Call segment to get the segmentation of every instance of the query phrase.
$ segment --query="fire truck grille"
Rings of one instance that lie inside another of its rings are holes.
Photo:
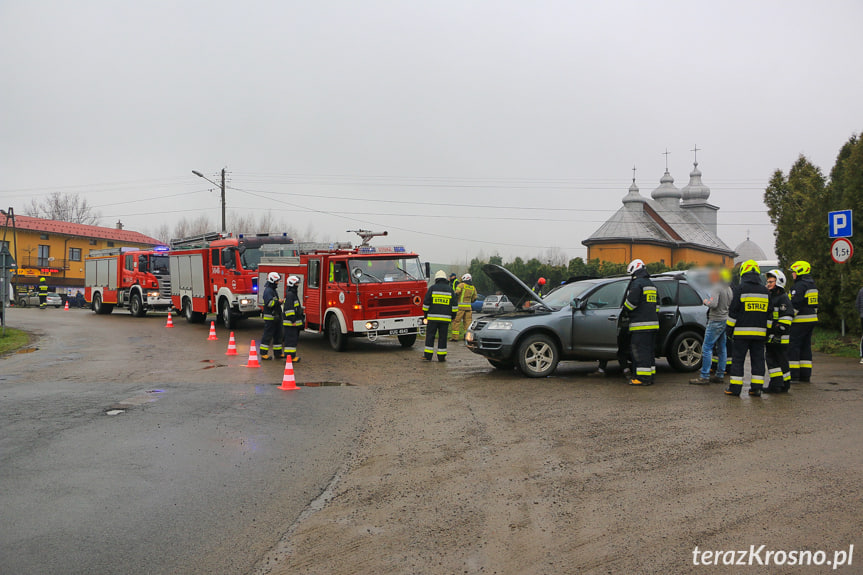
[[[412,301],[410,297],[393,297],[391,298],[381,298],[373,301],[374,303],[374,307],[406,307],[411,305]]]

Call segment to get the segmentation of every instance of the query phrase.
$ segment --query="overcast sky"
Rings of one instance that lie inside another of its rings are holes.
[[[731,248],[750,235],[772,253],[772,232],[761,197],[773,169],[787,169],[801,152],[828,172],[842,143],[863,127],[863,80],[859,57],[863,3],[858,0],[694,1],[359,1],[51,1],[3,0],[0,4],[0,205],[21,208],[34,193],[81,192],[102,212],[105,226],[121,219],[128,229],[153,231],[158,223],[205,213],[218,223],[219,198],[191,169],[214,177],[226,165],[229,171],[228,210],[272,210],[298,230],[312,229],[331,239],[346,239],[348,228],[388,229],[392,242],[403,243],[435,262],[459,261],[478,253],[531,256],[551,246],[562,248],[569,258],[587,254],[581,243],[619,206],[637,165],[637,183],[646,195],[658,185],[669,149],[669,168],[679,188],[687,184],[695,143],[712,202],[721,207],[719,235]]]

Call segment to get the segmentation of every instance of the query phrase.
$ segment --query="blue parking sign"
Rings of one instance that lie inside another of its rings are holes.
[[[830,238],[852,237],[852,210],[828,212],[828,230]]]

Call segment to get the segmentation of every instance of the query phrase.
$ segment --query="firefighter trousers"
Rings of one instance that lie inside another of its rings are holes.
[[[302,326],[283,326],[284,340],[283,339],[284,347],[284,353],[291,356],[293,360],[297,358],[297,351],[301,327]]]
[[[763,339],[744,339],[738,336],[734,338],[732,349],[732,364],[729,372],[730,378],[729,391],[736,395],[740,394],[743,384],[746,357],[749,353],[751,367],[751,376],[750,389],[755,392],[763,389],[765,370],[765,343]]]
[[[789,348],[787,353],[792,381],[809,382],[811,378],[812,368],[812,354],[811,343],[814,323],[793,323],[791,328]]]
[[[277,319],[264,321],[264,332],[261,338],[260,348],[262,359],[268,359],[270,350],[272,349],[275,357],[279,359],[282,355],[282,330],[281,321]]]
[[[656,371],[655,364],[655,341],[657,330],[638,330],[634,331],[630,331],[630,340],[631,358],[633,366],[633,370],[632,377],[644,383],[652,383],[654,379]]]
[[[437,334],[437,356],[439,361],[445,361],[447,353],[447,335],[449,327],[449,322],[441,321],[429,320],[426,329],[426,336],[424,354],[425,359],[431,360],[435,353],[435,338]]]
[[[765,348],[766,352],[766,361],[769,378],[769,382],[768,389],[772,392],[785,392],[789,390],[791,377],[789,364],[786,353],[787,344],[775,343],[768,343]]]
[[[43,309],[47,307],[47,296],[45,295],[39,295],[39,309]]]
[[[451,336],[451,340],[456,341],[462,339],[466,333],[472,321],[472,309],[458,309],[455,319],[452,325]]]

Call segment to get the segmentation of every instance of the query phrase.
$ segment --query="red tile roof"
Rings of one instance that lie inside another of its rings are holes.
[[[151,245],[157,245],[163,243],[158,240],[135,231],[125,230],[45,219],[27,216],[15,215],[15,226],[20,230],[26,230],[71,236],[102,239],[121,242]]]

